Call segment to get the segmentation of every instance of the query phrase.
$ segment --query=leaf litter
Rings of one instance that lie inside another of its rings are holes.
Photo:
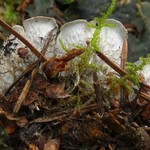
[[[16,84],[6,95],[0,94],[0,105],[1,125],[4,129],[8,137],[3,140],[7,148],[22,150],[23,149],[43,150],[55,149],[53,150],[62,149],[94,149],[92,150],[101,149],[150,149],[149,109],[150,103],[148,96],[149,88],[146,84],[142,89],[137,92],[135,91],[135,97],[129,100],[130,96],[127,91],[122,92],[125,94],[123,104],[113,91],[106,88],[108,83],[109,84],[107,80],[97,80],[97,73],[92,73],[92,79],[90,75],[90,81],[91,85],[87,85],[83,80],[88,79],[83,76],[81,77],[80,81],[72,91],[67,91],[67,87],[71,82],[73,76],[70,75],[64,78],[63,74],[61,77],[52,73],[52,78],[48,78],[40,72],[37,72],[35,76],[24,100],[20,105],[19,111],[13,112],[19,97],[24,88],[24,85],[31,79],[30,72],[27,72]],[[119,67],[111,61],[109,57],[102,53],[97,52],[98,56],[114,69],[121,75],[127,74],[123,67]],[[61,60],[60,58],[56,59],[56,63],[62,61],[60,65],[65,69],[60,68],[60,70],[66,71],[69,69],[64,66],[64,61],[67,55],[62,55]],[[50,60],[55,64],[55,59]],[[122,88],[120,85],[119,90],[119,94]],[[57,72],[59,67],[55,67]],[[55,71],[54,67],[52,71]],[[67,82],[66,80],[71,80]]]

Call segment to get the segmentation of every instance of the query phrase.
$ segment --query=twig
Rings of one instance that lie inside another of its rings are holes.
[[[43,123],[46,122],[44,123],[49,122],[57,120],[60,120],[66,117],[69,118],[68,116],[69,116],[76,110],[74,109],[69,110],[71,109],[67,110],[62,112],[60,112],[51,116],[40,117],[35,119],[34,120],[30,122],[30,124],[35,123]],[[96,110],[97,108],[97,104],[90,104],[92,105],[85,106],[80,108],[80,114],[86,113],[92,111]]]
[[[13,110],[14,113],[17,113],[20,109],[21,106],[27,95],[33,80],[38,70],[37,66],[32,72],[31,74],[31,78],[29,81],[28,79],[23,89],[21,94],[18,99]]]
[[[101,116],[104,112],[103,100],[102,95],[102,90],[99,83],[97,74],[94,72],[93,74],[93,78],[94,84],[93,82],[95,94],[96,96],[96,100],[98,107],[98,111],[100,114]]]
[[[127,72],[120,67],[114,62],[107,57],[106,55],[101,52],[96,52],[97,55],[106,63],[117,72],[122,76],[127,74]]]
[[[42,59],[42,61],[47,61],[47,58],[40,52],[27,40],[21,35],[17,32],[10,26],[5,22],[0,19],[0,25],[7,29],[8,31],[16,37],[28,47],[37,57]]]
[[[121,56],[121,65],[120,65],[123,70],[125,70],[127,60],[128,50],[128,44],[126,39],[123,43],[122,51]],[[120,103],[123,104],[126,102],[126,91],[125,87],[121,86],[120,95]]]
[[[128,44],[126,39],[123,43],[123,45],[121,55],[121,68],[124,70],[126,66],[127,59],[128,51]]]

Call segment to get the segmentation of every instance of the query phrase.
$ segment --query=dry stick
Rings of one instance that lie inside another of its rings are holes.
[[[0,25],[7,29],[8,31],[16,37],[28,47],[38,58],[42,58],[42,61],[47,61],[47,58],[40,52],[27,40],[17,32],[10,26],[5,22],[0,19]]]
[[[109,59],[106,55],[101,52],[96,52],[97,55],[106,63],[117,72],[122,76],[127,74],[128,73],[124,70],[114,62]]]
[[[127,60],[128,50],[128,44],[126,39],[123,43],[123,45],[121,55],[121,65],[120,65],[123,70],[125,70]],[[121,86],[120,97],[120,103],[123,104],[126,102],[126,91],[125,87]]]
[[[26,95],[27,95],[33,80],[38,70],[38,68],[36,68],[32,71],[31,75],[31,79],[29,81],[28,79],[18,99],[13,110],[14,113],[17,113],[19,111],[22,104],[26,97]]]
[[[126,75],[128,73],[120,67],[115,63],[109,59],[106,55],[101,52],[96,52],[97,55],[106,63],[117,72],[122,76]],[[150,101],[150,96],[147,94],[143,92],[141,92],[140,96],[146,99],[146,100]]]
[[[66,110],[50,116],[46,116],[37,118],[30,122],[30,124],[35,123],[44,123],[53,121],[58,120],[60,120],[66,117],[67,117],[67,120],[71,114],[72,116],[72,114],[75,110],[74,108],[72,109]],[[89,106],[84,106],[80,108],[80,112],[81,114],[86,113],[93,111],[97,109],[97,104],[93,103],[95,104],[87,105]]]
[[[93,78],[94,84],[93,82],[94,86],[94,89],[96,97],[96,101],[98,106],[98,111],[101,116],[104,112],[103,100],[102,95],[102,91],[101,87],[99,83],[98,77],[96,72],[94,72],[93,74]]]
[[[31,86],[32,82],[33,81],[35,76],[36,76],[37,72],[38,72],[39,66],[37,66],[36,69],[35,67],[31,74],[31,78],[32,79],[28,80],[27,81],[22,91],[22,92],[19,97],[17,101],[13,110],[14,113],[17,113],[19,111],[22,104],[26,97]],[[51,43],[51,38],[52,34],[55,29],[53,29],[48,35],[47,39],[46,40],[43,48],[41,52],[43,54],[45,54],[49,44],[50,41]],[[40,65],[41,60],[43,59],[41,58],[37,61],[39,62],[38,64]]]

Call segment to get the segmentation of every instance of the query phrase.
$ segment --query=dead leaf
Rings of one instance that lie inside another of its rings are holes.
[[[28,95],[25,101],[24,100],[24,105],[28,106],[29,105],[35,101],[38,100],[38,93],[30,90],[28,93]]]
[[[27,118],[23,117],[21,118],[16,122],[18,126],[22,128],[22,127],[26,126],[28,122]]]
[[[150,104],[146,106],[143,110],[141,114],[146,120],[150,120]]]
[[[17,126],[15,122],[13,121],[11,121],[5,118],[3,118],[2,121],[2,125],[6,133],[9,135],[13,133],[14,133],[17,128]]]
[[[44,149],[42,150],[59,150],[60,142],[60,140],[56,139],[49,139],[44,146]]]
[[[118,100],[113,98],[112,98],[110,102],[111,102],[111,105],[115,108],[119,108],[119,104],[120,105]]]
[[[29,150],[38,150],[40,149],[33,144],[29,144]]]
[[[57,99],[60,98],[67,98],[69,95],[65,93],[64,87],[65,88],[64,84],[59,84],[61,83],[57,84],[52,84],[47,87],[46,92],[48,97],[51,98]]]

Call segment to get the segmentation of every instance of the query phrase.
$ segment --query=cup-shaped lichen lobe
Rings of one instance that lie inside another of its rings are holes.
[[[54,18],[39,16],[37,17],[31,18],[24,21],[23,24],[24,29],[26,34],[26,38],[30,41],[35,48],[37,48],[37,50],[41,51],[44,45],[46,39],[50,31],[51,31],[56,28],[55,32],[52,33],[52,35],[51,40],[49,44],[50,46],[48,48],[46,55],[47,57],[51,57],[53,56],[53,52],[54,48],[53,46],[55,43],[55,39],[58,26],[55,19]]]
[[[93,36],[93,34],[96,29],[89,27],[88,22],[84,20],[77,20],[67,23],[63,26],[62,25],[61,31],[57,38],[57,42],[56,47],[58,50],[64,51],[64,48],[68,49],[66,50],[71,50],[72,48],[79,47],[85,47],[85,49],[88,45],[86,44],[88,43],[92,40]],[[105,21],[107,24],[111,24],[113,25],[109,27],[105,26],[101,29],[99,37],[100,37],[98,42],[99,46],[99,49],[103,52],[109,57],[114,60],[119,64],[120,64],[120,59],[123,42],[127,39],[127,32],[126,30],[120,22],[113,19],[109,19]]]
[[[61,27],[60,32],[58,35],[56,42],[56,50],[60,51],[60,53],[66,53],[67,49],[68,51],[70,50],[77,47],[85,47],[85,48],[87,47],[87,43],[88,39],[92,38],[92,36],[91,32],[88,31],[91,30],[88,26],[87,24],[88,24],[86,20],[78,19],[80,20],[75,20],[67,23]]]
[[[145,83],[149,85],[150,87],[150,64],[147,64],[147,66],[146,64],[140,73],[142,73],[142,74],[144,77]]]
[[[0,92],[3,93],[18,77],[26,67],[37,60],[37,57],[28,49],[28,52],[26,57],[25,58],[21,58],[18,54],[18,49],[21,48],[27,48],[22,42],[13,35],[11,34],[8,38],[3,44],[3,47],[0,54],[1,61],[0,66]],[[44,43],[50,31],[51,31],[55,28],[57,29],[58,26],[54,18],[37,16],[39,17],[34,17],[26,20],[23,22],[23,26],[16,25],[12,28],[16,31],[29,41],[37,50],[41,51],[44,45]],[[51,57],[54,55],[52,43],[53,44],[55,43],[55,39],[56,33],[52,34],[52,39],[50,43],[46,54],[48,56],[46,57]]]
[[[122,24],[122,23],[116,20],[112,19],[107,19],[106,22],[108,24],[110,24],[110,26],[104,26],[101,30],[100,35],[100,39],[99,43],[100,49],[103,53],[107,55],[107,56],[118,64],[120,64],[121,59],[121,55],[123,43],[127,38],[127,31],[123,25]]]

